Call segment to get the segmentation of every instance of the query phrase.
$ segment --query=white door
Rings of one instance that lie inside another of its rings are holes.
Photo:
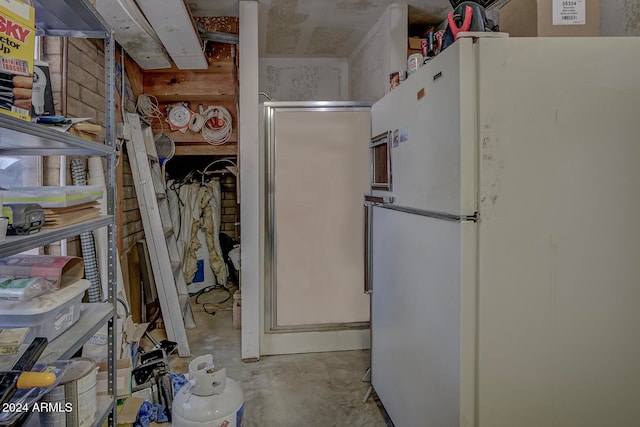
[[[276,354],[369,348],[369,296],[363,292],[364,271],[363,236],[364,227],[362,202],[369,185],[369,155],[370,107],[342,103],[337,105],[305,103],[266,103],[266,118],[269,130],[266,140],[266,206],[264,320],[261,354]]]

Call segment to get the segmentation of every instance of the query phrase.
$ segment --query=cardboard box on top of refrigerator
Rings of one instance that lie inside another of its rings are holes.
[[[0,0],[0,112],[8,115],[26,120],[30,120],[32,97],[33,74],[35,42],[35,15],[34,8],[18,0]]]
[[[499,23],[500,31],[508,33],[512,37],[553,37],[600,36],[600,0],[511,0],[499,9]]]

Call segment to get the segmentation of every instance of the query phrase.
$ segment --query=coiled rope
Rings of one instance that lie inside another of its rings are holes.
[[[199,105],[199,113],[195,113],[189,125],[190,130],[196,132],[200,132],[205,141],[212,145],[221,145],[227,142],[231,136],[232,128],[232,117],[228,110],[222,106],[210,106],[205,110],[202,105]]]
[[[209,106],[206,110],[199,104],[199,112],[194,114],[189,125],[189,129],[194,132],[199,132],[205,141],[212,145],[220,145],[224,144],[230,139],[232,131],[232,117],[229,111],[223,106]],[[136,108],[147,122],[160,121],[161,133],[163,132],[163,123],[164,113],[160,110],[157,98],[152,95],[142,94],[137,97]]]
[[[160,109],[158,101],[156,97],[152,95],[142,94],[138,96],[136,103],[136,109],[141,113],[142,117],[146,122],[151,123],[156,119],[160,123],[161,129],[161,134],[163,131],[163,121],[164,115]]]

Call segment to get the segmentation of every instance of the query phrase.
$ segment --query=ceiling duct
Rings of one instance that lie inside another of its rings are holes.
[[[195,24],[200,36],[203,41],[209,41],[230,44],[239,44],[239,35],[237,34],[225,32],[208,32],[204,26],[197,22]]]
[[[201,32],[200,35],[203,40],[222,43],[231,44],[239,44],[239,36],[236,34],[220,32]]]

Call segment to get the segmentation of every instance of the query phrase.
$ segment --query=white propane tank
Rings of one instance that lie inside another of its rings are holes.
[[[172,426],[177,427],[241,427],[244,407],[243,391],[236,381],[226,377],[226,369],[214,370],[213,356],[209,354],[195,358],[189,365],[189,373],[191,378],[188,384],[182,387],[174,397],[172,407]]]

